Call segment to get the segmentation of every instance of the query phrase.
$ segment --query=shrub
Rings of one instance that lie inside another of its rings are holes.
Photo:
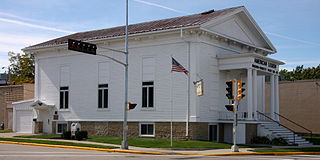
[[[62,139],[71,139],[71,131],[64,131],[62,135],[61,136]]]
[[[262,136],[255,136],[257,137],[253,137],[251,141],[252,144],[271,144],[271,142],[268,137]]]
[[[80,140],[87,139],[88,137],[88,132],[86,131],[76,131],[75,135],[75,139]]]
[[[280,137],[281,138],[276,138],[272,139],[271,144],[274,145],[288,145],[288,143],[284,138]]]

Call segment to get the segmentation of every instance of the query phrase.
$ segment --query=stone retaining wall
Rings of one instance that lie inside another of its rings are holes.
[[[186,133],[186,123],[184,122],[174,122],[173,125],[173,139],[178,140],[208,140],[208,123],[189,123],[189,135],[187,138]],[[123,126],[122,122],[96,122],[82,121],[84,122],[80,122],[81,126],[81,129],[84,130],[88,131],[88,135],[91,136],[116,136],[121,137],[122,135]],[[170,137],[171,130],[170,129],[170,122],[155,122],[155,138],[162,138],[169,139]],[[139,137],[139,122],[128,122],[128,137]],[[55,131],[55,129],[52,130]]]

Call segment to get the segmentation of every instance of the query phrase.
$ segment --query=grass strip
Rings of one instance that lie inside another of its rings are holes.
[[[11,133],[13,131],[9,130],[0,130],[0,133]]]
[[[143,138],[142,138],[128,138],[128,141],[129,145],[138,147],[153,148],[163,148],[184,149],[230,149],[232,145],[233,144],[204,141],[173,141],[173,146],[170,145],[170,140],[166,139]],[[122,138],[120,137],[100,136],[90,136],[87,140],[89,141],[102,143],[117,144],[121,144]],[[257,146],[256,146],[240,145],[241,148],[249,148],[247,147],[254,148],[259,147]],[[259,146],[262,147],[266,147],[264,146]]]
[[[320,152],[320,147],[310,147],[308,148],[289,148],[273,149],[257,149],[251,151],[258,152]]]
[[[306,136],[302,137],[304,138],[315,145],[320,145],[320,136],[313,136],[311,139],[311,136]]]
[[[59,145],[73,146],[84,147],[98,148],[109,149],[113,149],[118,147],[108,146],[101,145],[89,144],[77,143],[69,142],[53,141],[37,140],[23,139],[7,138],[0,138],[0,141],[7,141],[18,142],[35,143],[42,144]]]
[[[232,145],[233,144],[204,141],[173,141],[173,146],[170,145],[170,140],[166,139],[144,138],[130,138],[129,136],[128,141],[129,145],[132,146],[148,148],[163,148],[184,149],[200,149],[198,150],[205,149],[230,149]],[[101,143],[114,144],[121,145],[122,138],[121,137],[101,136],[88,136],[90,137],[86,140],[88,141]],[[31,138],[52,139],[58,139],[62,136],[54,134],[53,134],[41,135],[21,136],[17,136],[15,137],[27,138]],[[242,145],[239,145],[239,147],[244,148],[255,148],[259,147],[268,148],[265,146]]]

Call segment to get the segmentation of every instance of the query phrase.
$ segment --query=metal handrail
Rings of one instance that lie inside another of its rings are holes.
[[[261,112],[257,111],[256,110],[257,113],[262,115],[267,118],[276,123],[280,126],[281,126],[291,131],[292,133],[293,131],[293,135],[294,145],[295,143],[295,136],[296,132],[289,128],[283,125],[277,121],[268,116]]]
[[[279,116],[292,123],[295,124],[295,125],[300,127],[301,128],[302,128],[310,133],[311,140],[312,142],[312,138],[313,134],[312,131],[295,122],[278,113],[274,112],[275,114]]]

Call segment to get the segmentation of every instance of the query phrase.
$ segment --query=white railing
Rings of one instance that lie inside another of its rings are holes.
[[[220,120],[233,120],[233,112],[229,112],[221,111],[219,113],[218,111],[219,119]],[[248,117],[248,113],[246,112],[238,112],[237,119],[240,120],[249,120]],[[253,115],[253,121],[254,120],[264,121],[268,121],[270,120],[266,118],[266,117],[256,113],[257,114]],[[264,114],[270,117],[271,114],[270,113],[266,113]],[[254,115],[255,116],[257,116],[255,119]]]

